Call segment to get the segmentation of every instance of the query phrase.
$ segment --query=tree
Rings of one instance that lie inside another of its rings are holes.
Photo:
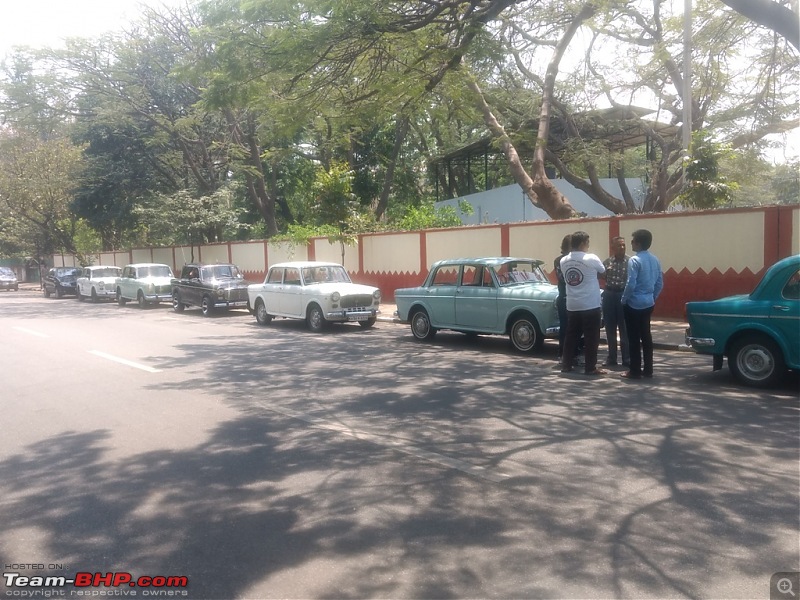
[[[798,50],[800,50],[800,33],[798,7],[797,0],[791,0],[788,7],[783,3],[770,0],[719,0],[724,4],[751,20],[760,25],[768,28],[784,38]]]

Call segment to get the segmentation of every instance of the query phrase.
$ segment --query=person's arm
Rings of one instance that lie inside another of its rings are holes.
[[[637,283],[639,266],[639,261],[633,256],[628,262],[627,280],[621,299],[621,304],[626,305]]]
[[[657,270],[657,275],[654,287],[653,296],[655,301],[661,292],[663,288],[663,275],[660,263],[657,259],[655,262]]]

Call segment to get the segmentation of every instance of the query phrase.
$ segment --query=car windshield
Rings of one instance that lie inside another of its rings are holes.
[[[5,276],[15,276],[14,272],[9,268],[5,267],[0,267],[0,275]]]
[[[501,286],[514,285],[528,283],[549,283],[549,280],[537,263],[533,261],[509,261],[495,268],[496,275]]]
[[[242,278],[242,275],[236,266],[232,265],[214,265],[212,266],[203,267],[202,272],[204,279],[219,279]]]
[[[138,268],[137,274],[139,278],[152,277],[172,277],[171,269],[165,265],[155,265],[151,266]]]
[[[92,275],[94,278],[107,277],[119,277],[121,269],[116,267],[104,267],[106,268],[95,269],[92,271]]]
[[[337,265],[327,265],[319,267],[307,267],[302,269],[302,273],[303,279],[306,285],[311,285],[320,283],[337,282],[351,282],[344,267]]]
[[[79,270],[76,268],[57,268],[56,271],[56,275],[61,277],[68,276],[75,276],[79,275]]]

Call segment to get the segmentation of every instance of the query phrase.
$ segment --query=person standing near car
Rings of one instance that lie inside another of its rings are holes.
[[[648,251],[652,243],[652,233],[644,229],[633,231],[631,246],[636,255],[628,260],[628,278],[621,298],[628,336],[630,359],[630,369],[621,375],[624,379],[636,379],[653,376],[653,343],[651,329],[651,317],[656,300],[663,289],[663,277],[660,260]]]
[[[618,362],[618,346],[617,337],[619,332],[619,345],[621,352],[622,364],[627,367],[629,363],[628,341],[621,298],[626,285],[629,258],[626,254],[626,245],[624,237],[617,236],[611,239],[610,248],[610,255],[603,263],[606,270],[604,274],[605,287],[602,293],[602,311],[608,348],[608,355],[604,366],[616,366]]]
[[[577,231],[571,235],[571,252],[561,259],[560,264],[566,285],[567,297],[566,305],[568,318],[567,329],[562,357],[562,372],[572,372],[572,360],[580,335],[583,334],[585,342],[585,375],[599,375],[606,372],[596,366],[600,335],[601,313],[601,292],[599,282],[599,276],[606,271],[599,257],[588,252],[590,238],[587,232]]]
[[[566,288],[566,283],[563,276],[560,263],[562,258],[570,252],[571,240],[571,234],[566,234],[562,240],[561,245],[561,254],[554,259],[554,269],[557,280],[558,295],[556,301],[559,323],[558,361],[562,361],[563,350],[567,327]]]

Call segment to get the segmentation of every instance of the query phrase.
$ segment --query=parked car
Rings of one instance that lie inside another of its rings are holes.
[[[76,281],[81,269],[74,267],[55,267],[50,269],[45,275],[42,282],[44,295],[49,298],[51,294],[55,294],[57,298],[61,298],[65,295],[75,295],[77,291]]]
[[[270,268],[263,283],[248,286],[248,297],[258,323],[264,326],[275,317],[305,319],[309,329],[316,332],[322,331],[330,322],[358,322],[364,329],[374,326],[379,309],[381,295],[378,288],[353,283],[342,265],[327,262],[308,261],[280,263]]]
[[[122,269],[115,266],[90,266],[82,269],[80,275],[76,280],[77,290],[77,299],[82,302],[85,298],[89,298],[95,303],[102,299],[114,299],[116,296],[116,285]]]
[[[193,263],[185,265],[182,269],[180,277],[172,280],[172,301],[173,309],[177,312],[181,312],[188,306],[200,306],[203,316],[210,316],[216,309],[243,308],[248,307],[248,297],[247,288],[252,282],[247,281],[237,266],[230,264],[204,264]]]
[[[7,267],[0,267],[0,289],[19,291],[19,285],[17,277],[13,270]]]
[[[743,384],[756,387],[768,387],[777,383],[788,369],[800,369],[800,254],[783,259],[770,267],[751,294],[733,296],[711,301],[687,302],[686,315],[689,326],[686,331],[686,343],[699,353],[713,355],[713,371],[723,367],[723,357],[727,357],[730,371]]]
[[[168,302],[172,300],[172,280],[174,276],[171,268],[167,264],[147,263],[128,264],[123,268],[121,276],[117,279],[116,296],[119,305],[123,306],[129,301],[137,301],[141,309],[151,303]]]
[[[527,258],[496,257],[492,258],[468,258],[444,260],[434,263],[421,287],[397,289],[395,295],[399,318],[410,323],[412,334],[419,340],[431,339],[440,328],[472,334],[507,334],[514,347],[521,352],[541,348],[546,337],[557,337],[559,321],[555,302],[558,294],[557,286],[551,284],[541,268],[543,261]]]

